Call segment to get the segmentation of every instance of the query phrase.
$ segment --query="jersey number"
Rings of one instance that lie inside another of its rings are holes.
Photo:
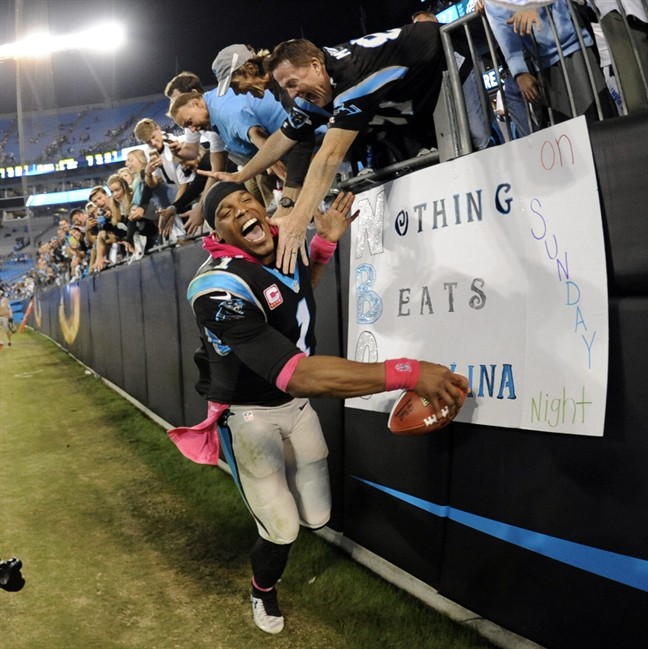
[[[401,28],[395,28],[384,32],[374,33],[358,39],[351,40],[350,43],[354,45],[358,45],[362,47],[371,48],[380,47],[390,40],[396,40],[401,32]]]
[[[300,337],[296,344],[298,348],[302,350],[306,355],[310,355],[310,349],[306,344],[306,338],[309,328],[311,316],[305,298],[299,301],[297,310],[296,319],[300,329]]]

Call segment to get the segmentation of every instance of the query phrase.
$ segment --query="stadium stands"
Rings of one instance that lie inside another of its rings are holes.
[[[177,128],[166,114],[169,102],[165,97],[155,97],[137,99],[108,106],[89,106],[63,112],[31,113],[25,116],[25,131],[29,134],[25,143],[25,164],[56,162],[60,159],[79,158],[92,153],[114,150],[137,145],[132,133],[133,126],[143,117],[151,117],[170,131]],[[0,121],[0,166],[18,164],[20,160],[20,151],[16,116],[1,116]]]

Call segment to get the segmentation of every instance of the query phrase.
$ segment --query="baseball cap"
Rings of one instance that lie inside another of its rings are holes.
[[[225,48],[218,53],[212,64],[212,70],[216,77],[218,82],[218,97],[223,96],[229,89],[233,72],[249,60],[255,56],[254,52],[244,44],[235,44]]]

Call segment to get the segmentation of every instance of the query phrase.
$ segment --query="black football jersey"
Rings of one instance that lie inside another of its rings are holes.
[[[202,345],[194,357],[201,373],[197,389],[207,400],[229,404],[280,405],[290,400],[290,396],[276,387],[275,381],[288,360],[300,352],[310,355],[314,353],[316,344],[314,332],[315,305],[308,268],[299,261],[294,275],[285,275],[277,269],[240,258],[225,257],[220,259],[210,258],[200,269],[189,285],[187,293],[199,326]]]
[[[390,113],[395,107],[405,118],[420,110],[426,110],[430,121],[441,88],[442,72],[447,69],[437,23],[422,22],[373,34],[332,47],[324,47],[325,65],[333,86],[333,101],[323,109],[297,97],[293,108],[282,127],[282,133],[294,140],[302,140],[305,134],[325,123],[330,127],[359,131],[365,130],[372,119],[383,111]]]

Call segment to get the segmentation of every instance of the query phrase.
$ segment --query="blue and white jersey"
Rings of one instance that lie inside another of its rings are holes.
[[[275,382],[286,363],[298,353],[313,354],[316,342],[314,333],[315,305],[308,268],[300,260],[294,275],[285,275],[275,268],[239,258],[224,257],[220,259],[210,258],[200,269],[188,287],[187,296],[198,322],[202,344],[195,357],[202,374],[196,389],[210,401],[231,404],[281,405],[293,398],[276,387]]]
[[[333,47],[323,47],[326,69],[331,79],[333,98],[328,106],[321,108],[299,98],[295,100],[295,107],[281,129],[290,139],[301,140],[305,132],[326,124],[331,128],[364,131],[375,116],[385,109],[390,112],[396,104],[404,115],[410,115],[429,103],[433,110],[440,88],[442,73],[446,66],[437,23],[421,22],[362,37]],[[432,111],[428,118],[432,122]]]

